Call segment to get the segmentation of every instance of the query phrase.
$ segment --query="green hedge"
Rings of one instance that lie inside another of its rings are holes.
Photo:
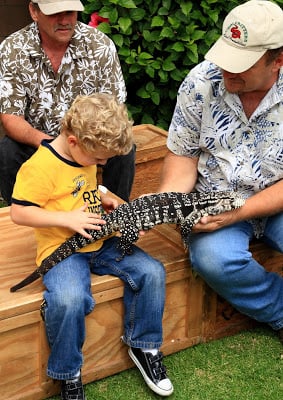
[[[162,0],[84,0],[85,10],[81,17],[84,22],[88,23],[93,12],[98,12],[100,16],[109,19],[109,23],[105,22],[99,24],[99,29],[111,37],[117,48],[127,87],[128,96],[127,103],[130,113],[136,124],[149,123],[168,129],[176,101],[176,94],[181,82],[192,67],[202,60],[204,55],[219,36],[223,19],[232,8],[244,2],[237,0],[202,0],[198,1]],[[282,4],[283,0],[278,0],[277,2]]]

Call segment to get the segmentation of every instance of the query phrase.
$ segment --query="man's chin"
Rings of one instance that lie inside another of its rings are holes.
[[[55,38],[56,36],[57,41],[64,42],[69,42],[73,34],[73,30],[65,29],[67,30],[61,29],[57,29],[55,33]]]

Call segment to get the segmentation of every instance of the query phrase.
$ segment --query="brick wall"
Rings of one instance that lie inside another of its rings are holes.
[[[29,0],[0,0],[0,42],[6,37],[13,32],[18,30],[26,25],[31,22],[31,20],[28,9]]]

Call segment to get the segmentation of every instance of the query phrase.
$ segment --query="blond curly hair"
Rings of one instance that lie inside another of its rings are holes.
[[[112,95],[104,93],[96,93],[88,96],[77,96],[70,108],[66,113],[61,123],[61,133],[67,136],[72,135],[76,136],[79,144],[83,150],[89,153],[95,151],[98,147],[102,147],[119,155],[124,155],[129,153],[133,146],[133,137],[132,128],[133,122],[129,118],[126,106],[122,103],[119,103],[116,97]]]

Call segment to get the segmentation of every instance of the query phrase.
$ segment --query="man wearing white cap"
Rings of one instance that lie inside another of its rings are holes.
[[[42,139],[56,137],[59,132],[60,120],[78,95],[86,95],[98,92],[114,93],[122,103],[126,98],[126,89],[117,53],[113,42],[103,33],[77,21],[78,12],[85,8],[79,0],[33,0],[28,4],[33,23],[6,38],[0,45],[0,116],[6,135],[0,142],[0,192],[9,205],[17,171],[23,162],[27,160],[38,147]],[[110,190],[127,201],[129,197],[134,176],[135,162],[135,148],[128,155],[113,157],[103,168],[103,184]]]
[[[223,24],[222,35],[205,56],[206,60],[193,68],[180,86],[176,105],[170,126],[167,145],[169,150],[164,162],[159,191],[204,192],[224,190],[239,191],[246,199],[246,203],[242,208],[216,216],[203,217],[188,238],[192,268],[218,293],[241,312],[268,325],[278,333],[283,344],[283,279],[279,274],[268,272],[254,259],[249,251],[249,243],[253,237],[260,238],[278,251],[283,252],[283,52],[283,11],[277,4],[266,0],[251,0],[234,8],[227,16]]]

